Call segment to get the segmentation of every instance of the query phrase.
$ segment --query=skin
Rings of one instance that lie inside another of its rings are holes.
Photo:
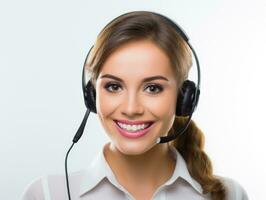
[[[172,176],[175,166],[175,162],[170,153],[168,143],[160,144],[156,144],[156,139],[161,136],[166,136],[174,121],[177,95],[177,85],[176,78],[168,57],[163,50],[150,41],[146,40],[127,42],[110,55],[102,67],[96,82],[96,104],[98,116],[102,125],[110,139],[111,142],[105,145],[104,150],[105,157],[119,183],[137,199],[151,199],[157,188],[168,180]],[[144,121],[149,120],[154,121],[152,129],[145,135],[139,138],[127,138],[123,136],[117,131],[114,119],[133,121]],[[143,83],[142,79],[157,75],[163,76],[169,81],[159,79]],[[102,78],[106,73],[120,78],[123,82],[108,78]],[[157,87],[152,87],[152,85],[158,85],[162,87],[162,91]],[[116,84],[111,86],[105,87],[108,83]]]

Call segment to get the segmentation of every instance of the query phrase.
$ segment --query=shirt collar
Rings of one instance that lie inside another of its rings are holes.
[[[203,190],[201,186],[196,180],[192,178],[189,172],[185,161],[181,154],[180,154],[174,146],[170,145],[169,146],[169,147],[175,160],[177,161],[176,163],[174,172],[172,176],[165,184],[166,185],[170,185],[173,183],[180,177],[182,178],[190,184],[195,190],[201,194],[203,194]]]
[[[80,188],[80,196],[84,195],[84,194],[92,189],[98,184],[105,178],[106,178],[113,184],[117,187],[121,189],[122,189],[116,180],[114,175],[110,167],[105,158],[104,153],[104,146],[101,151],[97,154],[86,171],[81,183]],[[177,150],[176,148],[170,145],[169,144],[170,149],[175,160],[177,160],[177,164],[175,165],[175,169],[173,174],[172,177],[163,185],[170,185],[174,183],[179,177],[183,178],[186,181],[198,192],[199,192],[201,195],[203,191],[201,186],[197,181],[192,178],[188,171],[187,166],[185,161],[181,155]],[[107,144],[103,145],[106,146]]]

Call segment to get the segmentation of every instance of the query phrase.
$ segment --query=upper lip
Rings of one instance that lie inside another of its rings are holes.
[[[153,121],[148,120],[150,121],[135,121],[121,120],[115,120],[113,121],[118,122],[131,125],[136,125],[149,123],[153,123]]]

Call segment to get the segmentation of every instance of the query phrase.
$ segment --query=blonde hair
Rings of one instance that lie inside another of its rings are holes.
[[[108,57],[110,55],[123,44],[133,41],[146,39],[151,41],[163,50],[168,56],[172,66],[176,74],[178,90],[180,91],[183,82],[187,79],[189,70],[191,68],[192,62],[191,50],[185,41],[175,29],[161,17],[148,11],[134,11],[119,17],[107,25],[98,35],[96,42],[91,51],[85,65],[94,86],[102,66]],[[212,165],[210,160],[203,149],[204,145],[204,136],[202,132],[193,121],[192,121],[184,134],[170,143],[172,145],[179,151],[184,158],[187,164],[189,172],[193,178],[201,184],[204,193],[210,193],[212,200],[225,200],[225,189],[222,183],[213,173]],[[182,127],[186,120],[182,117],[176,116],[174,123],[168,134],[171,134]]]

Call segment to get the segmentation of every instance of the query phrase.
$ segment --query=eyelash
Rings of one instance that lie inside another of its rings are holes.
[[[151,92],[149,93],[156,94],[157,94],[163,91],[163,87],[161,85],[157,84],[150,84],[145,88],[155,87],[157,90],[157,92]],[[117,91],[112,91],[108,88],[115,86],[121,87],[120,84],[116,83],[108,83],[104,85],[104,88],[109,92],[114,93]]]

